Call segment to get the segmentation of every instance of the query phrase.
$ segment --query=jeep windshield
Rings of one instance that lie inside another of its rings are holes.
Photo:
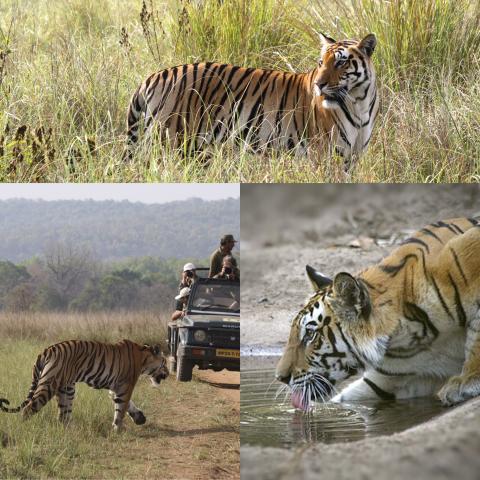
[[[205,283],[199,281],[196,285],[188,306],[188,313],[214,313],[232,315],[240,313],[240,286],[238,282],[220,281]]]

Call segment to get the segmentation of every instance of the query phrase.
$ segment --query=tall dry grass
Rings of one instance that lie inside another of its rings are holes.
[[[104,342],[116,342],[126,338],[139,343],[156,343],[165,342],[169,316],[168,312],[155,313],[151,311],[143,312],[111,312],[77,313],[43,312],[38,313],[22,312],[0,312],[0,338],[12,340],[27,341],[36,340],[50,344],[65,340],[73,339],[94,340]]]

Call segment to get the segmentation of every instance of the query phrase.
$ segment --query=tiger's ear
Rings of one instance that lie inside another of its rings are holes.
[[[360,50],[368,56],[371,57],[373,53],[377,43],[376,36],[373,34],[369,34],[361,40],[357,45]]]
[[[361,316],[368,320],[371,310],[371,305],[368,292],[364,285],[358,281],[350,274],[345,272],[341,272],[336,275],[333,281],[333,298],[331,302],[333,309],[342,320],[349,322],[355,321]]]
[[[330,37],[327,36],[320,32],[319,35],[320,40],[322,44],[322,46],[328,46],[332,44],[336,43],[336,41]]]
[[[309,265],[307,265],[306,268],[307,275],[309,279],[312,284],[314,291],[316,292],[332,283],[332,280],[319,272]]]
[[[157,355],[161,354],[161,348],[158,344],[151,346],[147,344],[144,344],[141,348],[142,351],[149,350],[153,355]]]
[[[333,39],[321,33],[319,33],[319,36],[322,47],[321,51],[321,55],[323,56],[329,46],[336,43],[337,42]]]

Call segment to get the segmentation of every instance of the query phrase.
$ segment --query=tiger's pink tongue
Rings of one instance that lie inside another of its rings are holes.
[[[301,392],[292,392],[291,396],[291,400],[292,404],[294,407],[303,411],[307,411],[309,408],[309,402],[305,400]]]

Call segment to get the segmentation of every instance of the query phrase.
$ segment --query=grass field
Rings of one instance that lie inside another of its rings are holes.
[[[480,178],[480,84],[477,78],[480,65],[480,4],[473,0],[201,0],[147,0],[142,14],[142,0],[103,0],[3,0],[0,6],[0,133],[0,181],[68,181],[263,182],[477,182]],[[167,66],[188,62],[209,60],[285,70],[304,71],[314,68],[319,52],[319,30],[338,39],[375,32],[379,43],[374,55],[381,95],[381,110],[369,150],[349,175],[344,175],[339,158],[296,158],[281,152],[255,156],[227,145],[213,148],[208,161],[201,155],[187,157],[158,145],[141,149],[132,161],[122,162],[126,109],[132,92],[148,74]]]
[[[52,400],[39,414],[24,422],[19,414],[0,413],[0,478],[160,478],[239,478],[239,421],[238,410],[232,410],[232,403],[222,398],[210,385],[196,381],[181,383],[170,377],[157,388],[152,387],[149,380],[141,377],[132,398],[147,416],[147,424],[138,427],[126,418],[126,433],[115,434],[111,428],[114,407],[106,391],[92,389],[82,384],[78,385],[71,424],[65,428],[57,420],[56,402]],[[20,404],[26,396],[31,382],[31,370],[36,357],[46,346],[59,340],[70,338],[83,338],[115,341],[122,338],[144,341],[159,342],[164,340],[164,322],[153,315],[139,314],[118,316],[110,314],[93,316],[85,315],[2,315],[0,317],[0,366],[0,397],[7,397],[13,406]]]

